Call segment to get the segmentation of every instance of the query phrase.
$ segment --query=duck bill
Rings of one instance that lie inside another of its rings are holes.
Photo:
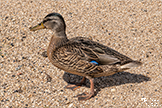
[[[33,27],[28,28],[31,30],[29,31],[35,31],[40,29],[44,29],[46,27],[42,24],[44,23],[42,21],[41,23]]]

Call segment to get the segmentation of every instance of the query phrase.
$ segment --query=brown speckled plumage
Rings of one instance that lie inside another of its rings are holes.
[[[33,31],[44,28],[51,29],[54,33],[54,34],[51,39],[47,52],[48,57],[51,63],[58,68],[70,73],[78,75],[83,76],[83,80],[80,82],[83,83],[85,79],[85,77],[89,79],[91,84],[91,90],[90,94],[85,93],[85,95],[79,95],[79,100],[86,100],[90,98],[94,95],[94,89],[93,78],[95,77],[108,76],[118,72],[122,72],[124,70],[141,65],[141,62],[135,61],[124,55],[123,55],[116,51],[110,48],[87,38],[79,37],[68,39],[65,32],[66,26],[63,18],[60,14],[56,13],[52,13],[48,15],[44,18],[43,22],[32,28],[29,29]],[[74,90],[78,87],[75,85],[80,85],[82,84],[78,84],[74,85],[68,85],[67,88],[69,88],[73,90]],[[95,61],[99,64],[92,63],[90,62]]]

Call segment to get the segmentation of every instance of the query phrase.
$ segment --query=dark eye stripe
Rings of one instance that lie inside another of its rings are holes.
[[[42,23],[46,23],[45,22],[53,20],[54,19],[47,19],[42,21],[44,22]]]

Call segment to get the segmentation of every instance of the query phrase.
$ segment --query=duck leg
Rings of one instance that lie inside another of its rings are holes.
[[[78,97],[78,100],[81,101],[90,99],[94,94],[94,79],[92,79],[94,78],[90,79],[90,93],[85,92],[82,94],[77,95],[76,97]]]
[[[70,89],[74,91],[79,88],[83,85],[85,81],[85,77],[83,77],[80,83],[72,84],[67,85],[65,88]]]

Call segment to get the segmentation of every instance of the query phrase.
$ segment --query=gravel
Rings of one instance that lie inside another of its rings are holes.
[[[162,108],[162,0],[157,0],[150,1],[146,0],[118,0],[106,1],[102,0],[98,1],[97,0],[93,1],[89,0],[85,1],[63,0],[23,0],[19,1],[15,0],[1,0],[0,29],[0,108],[52,108],[56,107],[65,108],[97,108],[101,107],[106,108],[132,107],[145,108]],[[75,96],[85,91],[89,90],[89,82],[87,79],[85,86],[82,87],[74,92],[64,88],[68,83],[74,81],[78,82],[82,77],[70,74],[69,74],[53,66],[49,61],[47,57],[41,55],[46,50],[49,43],[52,32],[48,30],[41,30],[34,32],[29,32],[29,27],[33,26],[39,23],[47,14],[52,12],[57,12],[63,15],[67,26],[66,32],[69,39],[70,38],[79,36],[86,37],[91,37],[95,41],[97,41],[114,49],[136,60],[141,60],[144,64],[140,67],[131,69],[127,71],[106,77],[95,78],[95,85],[96,95],[89,100],[79,102]]]

